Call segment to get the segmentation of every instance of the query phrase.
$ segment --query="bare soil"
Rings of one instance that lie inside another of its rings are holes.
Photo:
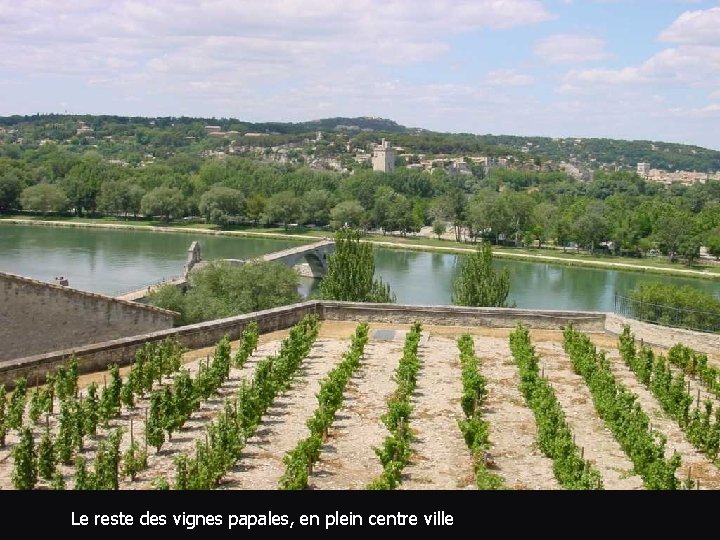
[[[411,463],[404,471],[402,489],[475,489],[473,462],[456,422],[463,416],[460,406],[461,380],[456,339],[465,331],[473,335],[481,372],[488,378],[488,396],[483,413],[490,426],[491,452],[496,472],[510,489],[559,489],[551,461],[537,449],[535,420],[518,389],[519,376],[507,343],[511,329],[426,326],[419,351],[422,362],[412,403],[411,428],[415,437]],[[374,450],[388,433],[380,419],[386,410],[386,399],[395,389],[393,373],[401,356],[407,324],[371,324],[370,336],[361,366],[349,383],[344,400],[309,480],[310,489],[363,489],[383,471]],[[326,321],[321,326],[319,337],[289,389],[277,398],[233,469],[224,480],[221,489],[276,489],[284,469],[282,456],[309,433],[305,423],[316,407],[319,383],[348,348],[357,323]],[[530,331],[546,377],[554,389],[579,446],[602,475],[606,489],[643,489],[642,481],[633,471],[631,463],[596,412],[589,391],[581,378],[573,373],[568,357],[562,349],[562,332],[553,330]],[[214,397],[204,402],[180,431],[157,452],[149,447],[149,467],[134,481],[122,479],[121,489],[150,489],[157,478],[163,476],[173,483],[175,456],[193,453],[196,442],[204,437],[206,425],[218,415],[226,399],[233,397],[242,380],[250,378],[259,360],[277,352],[287,331],[261,335],[259,348],[242,369],[232,369],[228,380]],[[675,421],[663,414],[658,402],[624,365],[617,351],[617,338],[600,332],[589,335],[595,344],[607,351],[617,378],[638,395],[640,405],[650,417],[654,428],[668,438],[667,453],[680,452],[683,463],[678,475],[683,480],[689,475],[704,489],[720,489],[720,469],[691,446]],[[125,430],[122,448],[129,446],[131,420],[135,439],[144,440],[144,418],[150,401],[146,396],[99,432],[98,438],[88,437],[83,453],[91,467],[98,441],[119,426]],[[14,430],[8,434],[6,447],[0,449],[0,489],[11,489],[12,460],[11,451],[19,436]],[[213,347],[186,352],[182,361],[193,375],[213,352]],[[81,388],[105,378],[102,372],[81,376]],[[691,391],[718,404],[718,400],[703,390],[695,380],[690,382]],[[377,329],[396,330],[394,338],[384,339],[372,336]],[[73,484],[73,466],[61,466],[69,489]],[[32,429],[37,444],[45,429],[45,419]],[[48,419],[49,430],[54,434],[58,428],[57,412]],[[239,344],[232,343],[233,354]],[[169,377],[162,384],[172,383]]]

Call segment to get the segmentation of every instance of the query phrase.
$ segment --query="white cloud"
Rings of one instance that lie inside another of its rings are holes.
[[[381,70],[390,66],[408,65],[438,59],[448,52],[450,38],[460,33],[485,29],[503,29],[539,23],[552,17],[540,0],[331,0],[154,0],[148,3],[135,0],[77,0],[72,2],[0,0],[0,75],[57,76],[79,78],[96,85],[148,84],[161,86],[179,94],[190,91],[185,84],[210,80],[236,88],[288,81],[296,82],[334,78],[343,70]]]
[[[715,7],[705,10],[689,11],[684,13],[659,35],[659,39],[666,42],[683,44],[706,45],[715,45],[720,46],[720,7]]]
[[[534,53],[545,62],[553,64],[572,63],[581,63],[602,60],[610,57],[605,50],[605,41],[595,36],[587,35],[557,34],[540,40],[534,47]]]
[[[720,6],[704,10],[688,11],[681,14],[671,25],[660,33],[659,40],[677,44],[657,52],[641,64],[615,69],[571,70],[562,80],[561,91],[588,91],[609,86],[648,84],[662,84],[665,88],[674,87],[710,87],[720,85]]]
[[[513,69],[499,69],[487,73],[486,78],[486,82],[491,85],[502,86],[526,86],[532,84],[535,79],[531,76],[526,74],[520,73]]]
[[[561,89],[565,91],[591,90],[609,86],[647,84],[662,84],[667,87],[712,86],[720,84],[720,47],[714,47],[689,45],[666,49],[654,55],[640,65],[614,69],[571,70],[563,78]]]
[[[668,110],[673,115],[685,118],[689,117],[694,118],[699,118],[703,119],[711,117],[720,117],[720,103],[712,103],[704,107],[692,108],[672,108]]]

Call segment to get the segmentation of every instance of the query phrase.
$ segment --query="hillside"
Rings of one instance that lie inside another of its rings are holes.
[[[268,146],[300,141],[318,131],[333,132],[346,137],[356,145],[368,145],[386,136],[409,152],[431,154],[464,154],[483,153],[496,156],[506,153],[526,153],[541,160],[566,161],[575,160],[591,168],[614,166],[633,169],[638,162],[649,162],[652,168],[668,170],[720,171],[720,151],[682,144],[648,141],[629,141],[616,139],[528,137],[502,135],[434,132],[422,129],[405,127],[391,120],[373,117],[336,117],[296,123],[270,122],[256,123],[227,118],[160,117],[156,118],[88,115],[76,116],[50,114],[44,115],[0,117],[0,155],[12,155],[14,142],[25,148],[38,146],[43,141],[67,142],[83,147],[91,139],[124,137],[127,151],[157,150],[162,148],[166,151],[200,144],[202,150],[206,147],[200,141],[208,140],[205,125],[218,125],[224,132],[232,131],[240,138],[246,133],[263,134],[267,137],[255,137],[254,144]],[[84,133],[78,133],[78,122],[82,122],[90,128]],[[122,149],[115,147],[113,153],[122,153]]]

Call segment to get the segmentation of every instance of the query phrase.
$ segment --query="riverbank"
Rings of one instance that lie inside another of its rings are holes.
[[[620,270],[662,275],[720,280],[720,267],[712,266],[705,266],[693,268],[683,268],[661,261],[645,259],[636,261],[631,259],[623,262],[605,260],[587,255],[557,252],[551,255],[535,250],[493,247],[493,252],[496,258],[534,262],[542,262],[559,265],[591,268]],[[74,218],[66,220],[43,220],[13,217],[15,218],[0,218],[0,223],[57,227],[103,228],[121,230],[137,230],[174,233],[181,232],[206,235],[252,238],[271,238],[304,241],[312,241],[328,235],[326,230],[296,232],[277,230],[264,231],[255,229],[241,230],[215,230],[203,224],[181,225],[172,224],[160,226],[147,222],[136,222],[130,223],[105,219],[98,220]],[[402,238],[372,235],[364,241],[385,249],[408,250],[456,254],[472,253],[476,249],[468,244],[463,244],[448,240],[437,240],[429,238]]]

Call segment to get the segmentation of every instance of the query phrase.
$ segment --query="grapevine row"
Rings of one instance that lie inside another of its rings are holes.
[[[66,364],[59,367],[55,373],[46,375],[46,386],[34,388],[30,397],[29,418],[35,424],[39,423],[41,416],[54,414],[55,398],[60,402],[61,412],[63,404],[90,413],[92,423],[88,424],[89,433],[94,435],[98,422],[107,427],[109,420],[119,415],[122,403],[133,406],[135,393],[141,395],[151,388],[154,380],[160,381],[163,376],[178,370],[183,349],[177,341],[166,340],[160,344],[148,343],[136,352],[136,359],[130,371],[128,381],[123,385],[118,366],[114,364],[109,367],[110,385],[105,385],[99,395],[97,383],[91,383],[84,397],[80,396],[78,390],[79,371],[77,358],[73,356]],[[8,403],[4,387],[0,385],[0,446],[4,446],[6,434],[10,428],[19,431],[22,427],[28,397],[27,378],[19,378],[15,383],[15,388]]]
[[[174,431],[181,429],[191,414],[199,408],[201,401],[210,398],[229,377],[231,360],[229,339],[225,336],[216,346],[212,361],[205,364],[201,362],[199,372],[193,381],[187,370],[180,371],[175,375],[173,383],[153,392],[150,398],[150,410],[145,426],[145,446],[143,450],[133,436],[131,419],[130,446],[123,455],[121,474],[134,480],[137,474],[148,467],[147,443],[153,445],[159,451],[164,441],[164,431],[171,438]],[[241,368],[257,346],[258,338],[258,328],[256,323],[252,321],[243,332],[240,346],[232,361],[236,367]],[[75,489],[102,489],[101,476],[96,472],[94,476],[85,472],[85,464],[82,458],[76,462],[76,482]],[[117,489],[118,467],[114,466],[115,480],[113,484],[108,484],[105,489]],[[102,462],[102,446],[95,461],[96,467]]]
[[[475,355],[473,338],[468,334],[464,334],[458,340],[462,373],[463,392],[461,398],[461,405],[466,418],[457,422],[466,443],[472,454],[476,476],[476,482],[479,489],[487,490],[500,489],[503,485],[503,478],[489,471],[486,466],[485,456],[490,447],[488,422],[482,419],[482,407],[487,397],[487,380],[480,372],[478,368],[479,359]]]
[[[636,375],[642,384],[646,386],[657,399],[666,413],[677,422],[679,426],[686,434],[689,441],[695,448],[704,453],[714,461],[717,457],[720,447],[720,408],[716,408],[713,415],[712,401],[706,400],[702,410],[698,401],[691,415],[690,408],[694,399],[689,392],[689,382],[686,386],[685,371],[680,371],[674,376],[668,360],[662,356],[656,357],[651,349],[643,345],[637,350],[634,336],[630,330],[629,326],[625,326],[619,340],[619,348],[624,362]]]
[[[697,352],[688,347],[678,343],[669,350],[667,358],[672,364],[681,369],[687,376],[696,376],[704,387],[717,398],[720,399],[720,369],[714,366],[708,364],[708,360],[707,355]]]
[[[58,463],[71,464],[74,456],[84,449],[84,436],[96,435],[99,422],[107,427],[109,420],[119,414],[122,400],[123,387],[117,364],[110,366],[111,384],[105,386],[99,397],[97,384],[92,383],[83,397],[78,391],[79,372],[77,359],[73,356],[69,361],[47,377],[47,384],[34,390],[30,399],[29,419],[36,425],[45,413],[46,423],[45,433],[35,451],[31,427],[23,427],[23,419],[27,397],[27,381],[23,377],[16,382],[16,388],[10,400],[7,416],[5,412],[5,390],[0,388],[0,429],[3,441],[8,428],[15,428],[20,435],[20,444],[13,449],[14,464],[13,483],[19,489],[31,489],[35,485],[39,476],[49,481],[52,488],[64,489],[64,479],[57,467]],[[151,385],[153,380],[173,371],[179,367],[182,348],[178,342],[167,340],[159,344],[147,344],[136,353],[136,364],[134,373],[138,373],[137,366],[147,366],[145,370]],[[60,403],[58,434],[53,438],[50,433],[50,415],[54,413],[55,397]],[[135,458],[137,468],[147,459],[136,444],[131,446],[129,459]],[[98,451],[101,456],[110,453],[106,447],[116,436],[112,436],[98,444]],[[96,465],[102,478],[113,476],[102,472],[105,465],[101,459]],[[100,482],[98,488],[113,487],[106,482]],[[84,459],[78,457],[75,462],[77,466]],[[130,466],[127,471],[133,472]]]
[[[388,411],[380,418],[390,432],[383,442],[382,447],[374,449],[384,468],[383,473],[369,485],[368,489],[382,490],[395,489],[401,480],[402,471],[409,462],[412,453],[410,447],[413,437],[409,427],[409,418],[412,411],[410,400],[415,389],[420,365],[420,361],[417,354],[422,328],[420,322],[416,322],[411,326],[411,331],[407,334],[402,357],[395,371],[396,390],[387,401]]]
[[[553,472],[559,483],[566,489],[581,490],[593,490],[604,489],[600,473],[592,467],[574,441],[574,437],[552,387],[544,376],[540,374],[539,359],[531,343],[527,327],[519,326],[510,334],[510,347],[515,361],[518,366],[521,378],[520,389],[528,405],[533,412],[536,420],[538,445],[545,455],[553,460]]]
[[[170,441],[173,432],[182,428],[193,412],[198,410],[202,401],[210,398],[229,377],[231,364],[230,345],[229,340],[226,336],[217,344],[212,361],[200,365],[199,371],[194,381],[187,370],[180,371],[175,377],[172,385],[156,391],[151,395],[149,412],[146,428],[147,442],[159,452],[165,440],[165,431]],[[257,346],[259,336],[257,323],[251,322],[243,332],[240,346],[232,360],[235,367],[242,368]]]
[[[368,323],[362,323],[357,326],[350,348],[343,356],[342,360],[336,367],[331,370],[320,384],[320,389],[317,395],[318,405],[312,417],[306,422],[311,434],[297,443],[295,448],[287,452],[283,459],[285,466],[285,471],[280,480],[280,488],[288,490],[305,489],[313,466],[320,456],[322,444],[327,438],[329,429],[334,421],[336,413],[343,403],[345,389],[349,380],[359,367],[365,346],[368,340]]]
[[[616,380],[604,353],[598,353],[595,347],[587,336],[578,332],[570,325],[564,329],[564,348],[570,357],[574,371],[583,377],[590,390],[597,413],[602,418],[634,465],[635,472],[642,477],[647,489],[677,490],[680,486],[675,473],[680,464],[680,455],[675,451],[670,459],[665,458],[665,439],[660,433],[652,432],[649,419],[639,405],[637,396]]]
[[[223,412],[207,426],[205,441],[197,441],[194,457],[180,455],[175,459],[176,473],[174,488],[179,490],[196,489],[211,489],[217,486],[238,459],[247,439],[255,433],[263,416],[277,395],[288,388],[303,360],[309,352],[318,334],[319,328],[319,319],[311,314],[291,329],[289,337],[284,340],[277,356],[270,356],[258,362],[251,382],[243,381],[234,401],[226,401]],[[168,487],[165,479],[160,479],[156,487]]]
[[[25,468],[28,472],[17,475],[16,487],[31,488],[38,477],[31,473],[36,458],[39,476],[48,480],[53,488],[64,488],[64,481],[57,468],[57,462],[71,463],[74,453],[83,450],[83,436],[96,434],[98,421],[107,426],[107,421],[118,414],[121,403],[134,407],[134,396],[143,394],[152,388],[153,382],[179,369],[182,349],[177,342],[167,341],[158,345],[148,344],[138,351],[127,381],[123,384],[117,366],[110,366],[111,381],[98,400],[96,384],[90,385],[84,398],[78,395],[77,386],[78,375],[77,360],[73,358],[52,375],[48,386],[36,390],[31,400],[30,417],[35,423],[42,412],[52,413],[53,393],[60,399],[59,431],[56,439],[52,440],[48,427],[37,449],[37,456],[33,457],[31,432],[21,434],[23,445],[17,450],[16,469]],[[107,449],[108,441],[121,440],[121,431],[113,432],[108,440],[99,442],[94,473],[87,471],[86,459],[78,454],[75,460],[76,476],[75,489],[113,489],[117,487],[118,467],[122,464],[121,474],[132,479],[147,466],[147,439],[155,446],[164,438],[163,429],[168,430],[168,436],[183,425],[186,419],[199,405],[201,398],[207,399],[228,376],[230,360],[228,339],[224,339],[218,346],[212,365],[203,366],[194,382],[186,371],[180,372],[175,378],[172,388],[168,386],[151,394],[151,403],[156,409],[159,401],[161,414],[155,409],[146,427],[146,444],[144,450],[134,438],[131,419],[130,445],[120,460],[119,448],[111,451]],[[241,367],[257,346],[258,336],[256,323],[251,323],[243,334],[242,343],[233,360],[236,366]],[[103,472],[108,467],[103,464],[105,455],[117,456],[107,474]],[[19,397],[24,394],[24,384],[21,380]],[[115,478],[112,482],[103,481],[103,478]]]

